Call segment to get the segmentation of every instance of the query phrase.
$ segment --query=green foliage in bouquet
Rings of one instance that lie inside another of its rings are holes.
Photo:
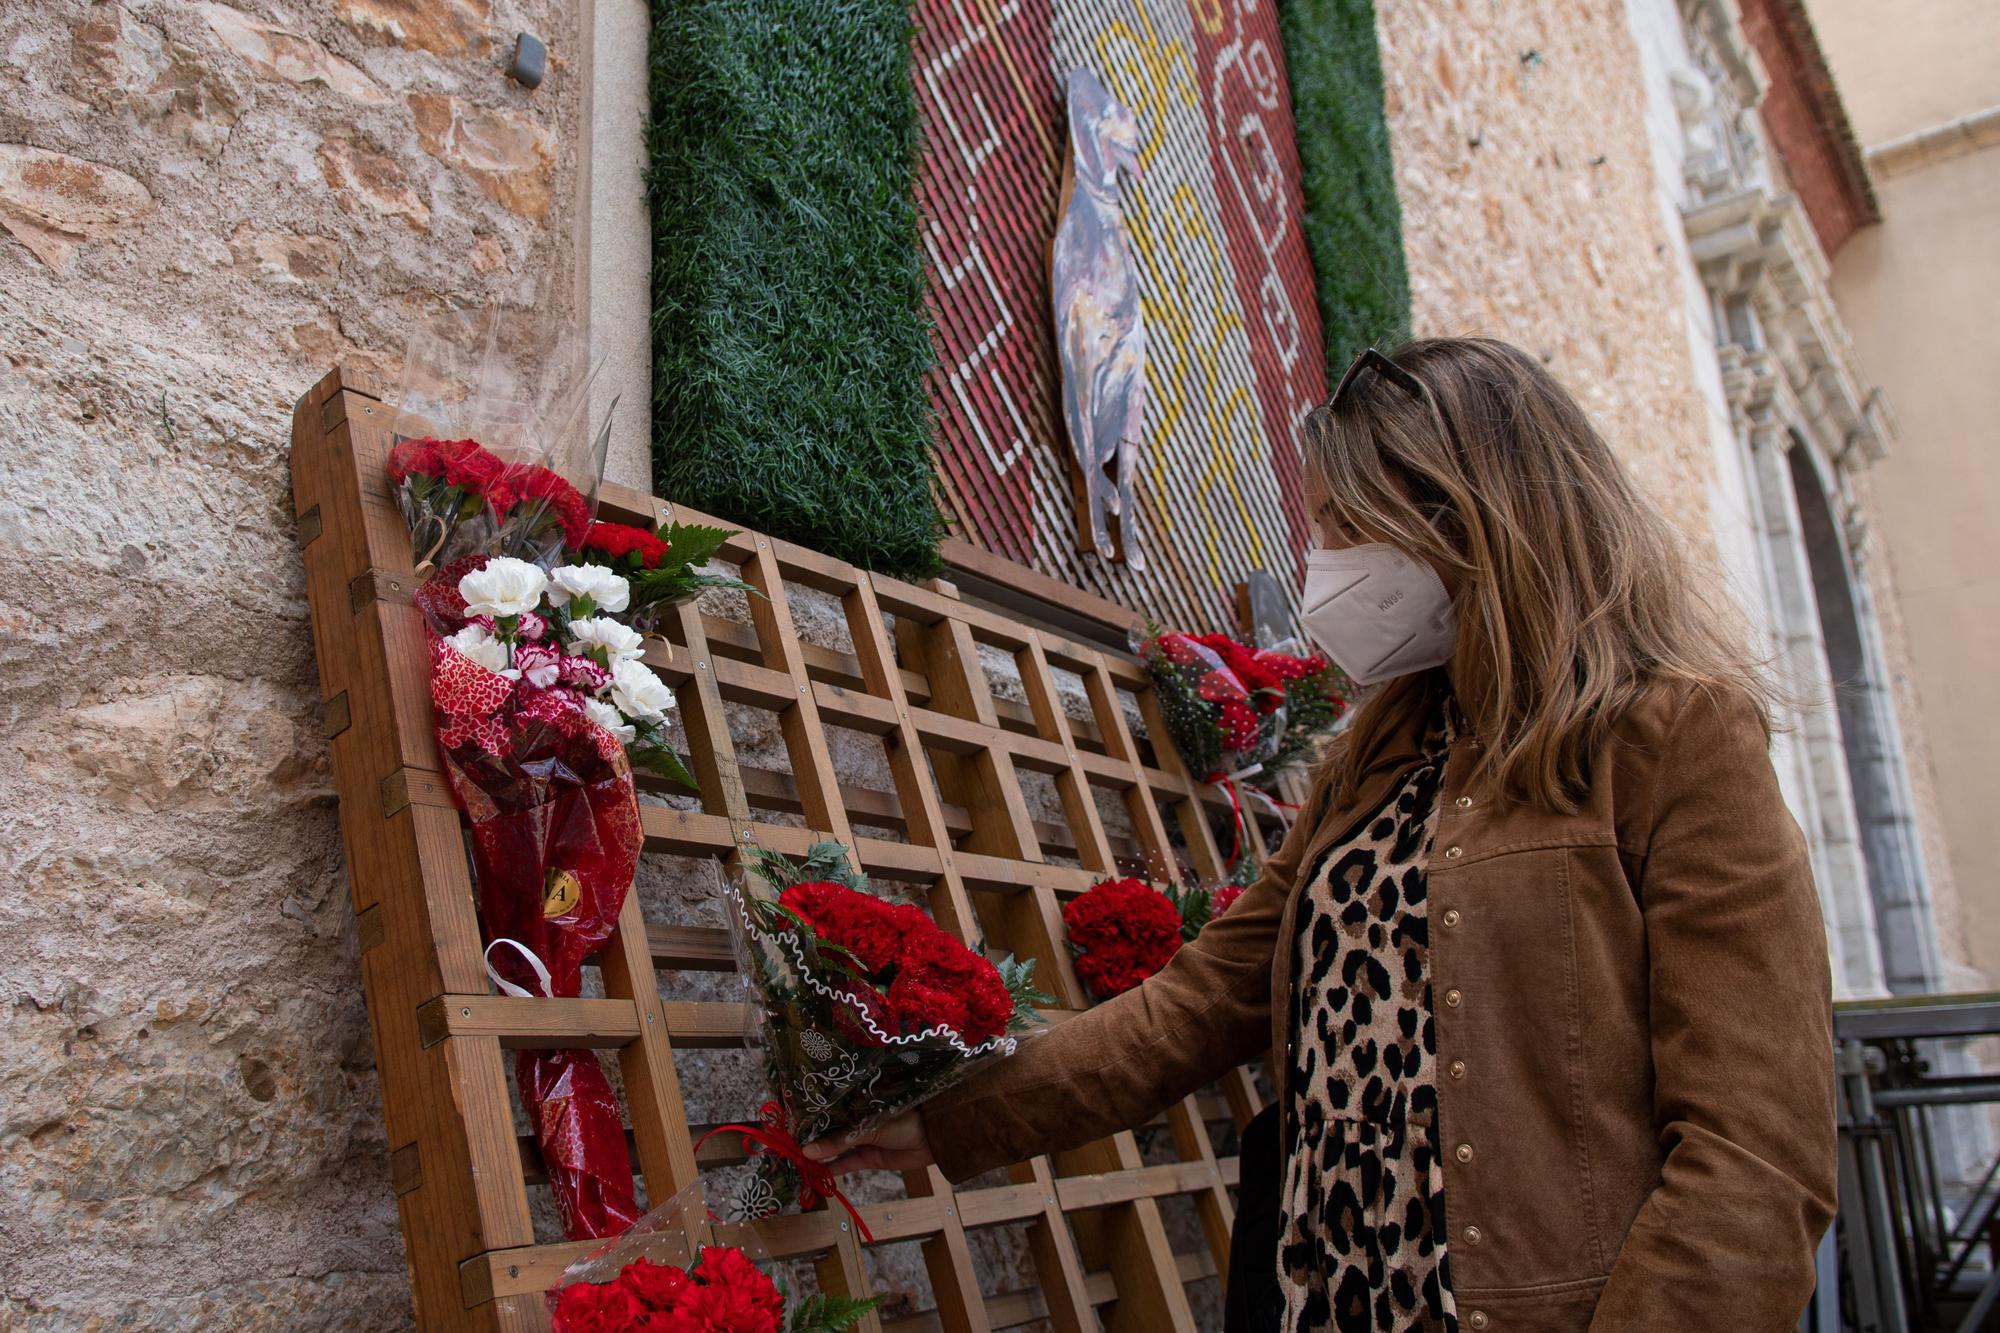
[[[858,1325],[865,1315],[882,1302],[883,1296],[857,1298],[836,1294],[819,1294],[804,1301],[793,1311],[788,1324],[788,1333],[845,1333]]]
[[[658,534],[670,546],[671,562],[654,569],[640,568],[627,573],[634,608],[677,603],[708,589],[728,589],[759,595],[753,587],[734,575],[710,574],[701,570],[735,531],[709,525],[673,523]]]
[[[1410,298],[1390,140],[1384,113],[1382,75],[1373,0],[1287,0],[1276,9],[1292,98],[1304,207],[1304,230],[1315,273],[1323,335],[1332,374],[1337,375],[1360,348],[1374,343],[1393,344],[1409,336]]]
[[[1212,918],[1214,894],[1210,889],[1197,885],[1182,886],[1178,881],[1169,880],[1165,889],[1165,896],[1181,916],[1181,935],[1184,942],[1192,942]]]
[[[910,70],[911,14],[904,0],[679,0],[652,7],[648,193],[653,215],[654,469],[660,494],[873,569],[916,576],[936,572],[942,522],[932,495],[932,419],[925,380],[933,360],[914,187],[918,161],[918,113]]]

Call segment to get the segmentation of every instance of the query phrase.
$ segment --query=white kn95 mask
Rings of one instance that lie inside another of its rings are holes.
[[[1302,597],[1302,623],[1313,641],[1357,684],[1367,685],[1441,665],[1453,655],[1456,633],[1455,608],[1437,573],[1430,566],[1386,544],[1368,543],[1339,549],[1308,551]]]

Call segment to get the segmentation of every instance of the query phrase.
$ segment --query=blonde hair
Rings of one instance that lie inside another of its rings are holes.
[[[1627,711],[1652,689],[1673,682],[1749,695],[1769,729],[1770,697],[1766,683],[1724,616],[1697,593],[1682,542],[1661,513],[1640,494],[1573,398],[1536,360],[1508,344],[1488,339],[1432,339],[1408,343],[1390,358],[1424,387],[1415,395],[1375,371],[1362,371],[1336,409],[1330,402],[1314,410],[1303,427],[1308,486],[1325,505],[1320,515],[1455,573],[1458,646],[1452,667],[1389,680],[1368,698],[1323,770],[1343,798],[1353,799],[1362,768],[1416,711],[1433,708],[1456,684],[1458,709],[1482,743],[1472,780],[1542,809],[1573,813],[1590,788],[1589,760]]]

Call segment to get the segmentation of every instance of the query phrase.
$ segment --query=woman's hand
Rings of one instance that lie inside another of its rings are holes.
[[[803,1147],[807,1156],[825,1163],[836,1174],[869,1169],[904,1171],[920,1169],[932,1164],[933,1158],[927,1143],[923,1122],[915,1111],[905,1111],[870,1132],[845,1138],[819,1140]]]

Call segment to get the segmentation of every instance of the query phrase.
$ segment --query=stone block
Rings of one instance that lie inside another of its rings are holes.
[[[84,95],[98,108],[123,110],[135,125],[162,129],[173,139],[210,158],[219,156],[245,100],[229,81],[208,67],[196,50],[169,40],[159,28],[137,19],[120,4],[95,5],[72,32],[71,61]]]
[[[48,266],[61,271],[84,240],[109,234],[138,220],[154,208],[154,199],[143,184],[123,172],[101,164],[23,144],[0,144],[0,223]]]
[[[517,214],[540,220],[549,213],[551,176],[554,159],[554,136],[530,115],[516,111],[475,106],[449,95],[411,94],[406,100],[415,118],[418,139],[425,151],[451,164],[470,178],[486,196]]]
[[[484,55],[492,47],[492,36],[488,26],[491,10],[490,0],[336,0],[335,13],[341,20],[372,39],[442,55]]]
[[[429,232],[431,224],[431,209],[416,189],[404,167],[389,154],[349,135],[337,132],[328,135],[317,152],[325,180],[338,206],[350,213],[400,218],[414,231]]]
[[[237,227],[229,239],[229,251],[236,266],[284,283],[324,282],[334,278],[339,268],[341,249],[337,242],[321,237],[258,229],[246,223]]]
[[[264,77],[300,84],[319,83],[363,105],[379,105],[391,100],[379,84],[351,63],[330,53],[319,42],[251,17],[227,5],[206,2],[198,7],[219,40]]]

